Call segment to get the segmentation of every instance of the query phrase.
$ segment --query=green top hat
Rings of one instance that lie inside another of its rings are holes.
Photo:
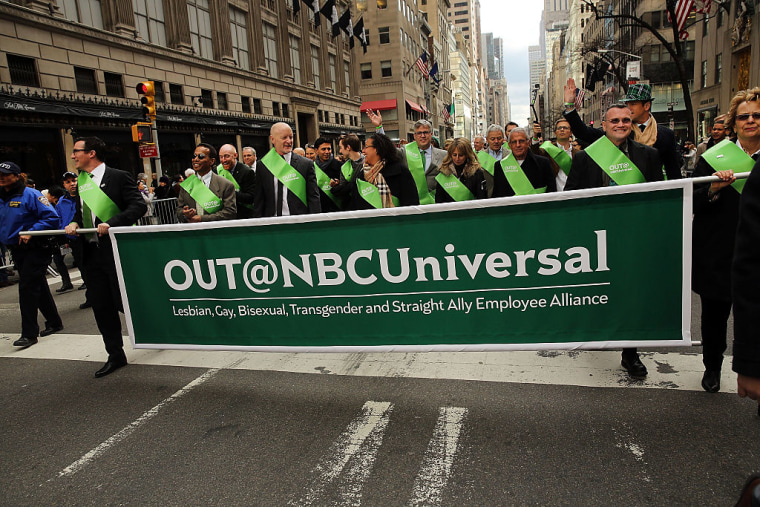
[[[626,95],[622,100],[622,102],[640,101],[642,102],[653,101],[651,90],[651,86],[648,84],[634,84],[630,86]]]

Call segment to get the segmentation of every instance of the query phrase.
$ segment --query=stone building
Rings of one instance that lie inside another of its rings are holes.
[[[287,121],[293,128],[298,146],[313,141],[320,135],[336,137],[349,131],[362,135],[357,60],[362,51],[360,43],[350,50],[346,34],[332,37],[330,23],[323,18],[319,27],[305,3],[297,15],[293,13],[291,0],[20,0],[0,2],[0,148],[4,158],[19,163],[43,188],[57,181],[71,163],[69,158],[74,136],[99,135],[109,145],[108,164],[137,173],[156,169],[153,159],[140,159],[129,126],[142,117],[135,85],[143,80],[155,81],[158,134],[163,174],[177,174],[189,167],[194,145],[201,140],[218,146],[224,143],[255,147],[261,156],[269,150],[268,131],[274,122]],[[337,1],[340,14],[351,6],[354,21],[360,16],[347,0]]]

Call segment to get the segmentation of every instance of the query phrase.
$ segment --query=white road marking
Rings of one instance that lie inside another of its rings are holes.
[[[347,466],[346,475],[338,489],[341,496],[340,505],[360,506],[363,486],[373,467],[378,449],[382,443],[385,430],[388,424],[393,405],[388,402],[367,401],[362,408],[362,415],[353,420],[346,429],[332,445],[327,455],[311,472],[314,476],[303,495],[297,500],[291,499],[288,504],[294,506],[308,506],[319,500],[326,487],[338,478]]]
[[[71,476],[86,466],[91,462],[106,452],[112,447],[125,439],[159,413],[164,407],[177,400],[197,387],[210,379],[220,371],[220,369],[213,369],[206,372],[186,385],[175,393],[144,413],[140,417],[87,453],[79,459],[58,473],[58,477],[62,477]]]
[[[467,413],[467,409],[456,407],[441,407],[439,416],[433,436],[428,445],[420,472],[415,480],[412,495],[408,506],[436,506],[441,504],[443,491],[449,479],[456,454],[463,421]]]

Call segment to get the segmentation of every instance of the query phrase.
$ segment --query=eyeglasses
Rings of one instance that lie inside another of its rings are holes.
[[[365,144],[365,149],[368,148],[375,148],[374,145]]]
[[[560,126],[556,127],[556,130],[568,130],[571,128],[568,126]]]
[[[735,119],[738,120],[743,121],[747,121],[750,117],[750,116],[756,121],[760,121],[760,112],[753,112],[755,113],[747,114],[740,114],[736,115]]]
[[[193,154],[192,159],[204,160],[204,159],[208,156],[202,153],[200,154]]]
[[[433,132],[429,131],[421,131],[419,132],[415,132],[415,135],[421,135],[419,136],[425,135],[429,135]]]
[[[622,122],[625,125],[631,124],[633,119],[629,118],[621,118],[623,119],[617,118],[611,118],[613,119],[605,120],[606,121],[614,125],[615,125]]]

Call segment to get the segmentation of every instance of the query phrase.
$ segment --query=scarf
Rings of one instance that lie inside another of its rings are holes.
[[[364,173],[365,181],[374,185],[378,188],[381,198],[383,208],[390,208],[394,207],[392,200],[391,192],[381,172],[385,164],[385,160],[381,160],[371,167],[365,163],[364,168]]]
[[[634,123],[633,129],[635,141],[648,146],[653,146],[657,139],[657,123],[653,115],[650,114],[650,121],[642,132],[638,125]]]

